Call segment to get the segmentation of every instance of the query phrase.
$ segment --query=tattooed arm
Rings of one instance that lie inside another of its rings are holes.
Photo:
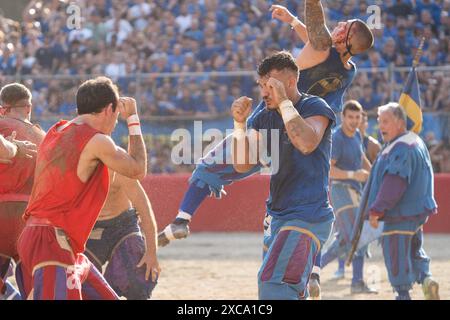
[[[320,143],[327,128],[329,123],[329,119],[323,116],[315,116],[304,119],[299,115],[285,124],[286,130],[289,138],[294,147],[304,154],[307,155],[313,152],[317,148]]]
[[[320,0],[305,0],[305,22],[309,40],[298,56],[296,60],[300,70],[308,69],[323,62],[328,58],[330,50],[332,46],[332,37],[325,23],[324,11]]]
[[[320,115],[303,118],[295,108],[292,101],[287,96],[284,85],[281,81],[271,77],[267,82],[267,86],[271,92],[271,96],[275,104],[279,106],[279,111],[283,119],[288,137],[293,146],[305,155],[312,153],[320,143],[327,128],[330,120],[327,117]]]
[[[305,5],[305,21],[310,43],[313,48],[317,51],[325,51],[330,49],[332,45],[332,40],[330,32],[325,24],[325,20],[323,8],[320,0],[306,0]]]

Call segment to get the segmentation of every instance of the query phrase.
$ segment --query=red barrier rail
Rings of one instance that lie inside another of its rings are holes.
[[[262,232],[262,223],[265,212],[265,203],[269,190],[269,176],[254,176],[226,187],[227,195],[220,200],[209,198],[202,204],[191,225],[191,231],[226,232]],[[173,220],[177,213],[178,207],[187,188],[189,175],[185,174],[175,175],[150,175],[143,181],[143,185],[152,203],[159,229],[161,229]],[[435,195],[439,208],[439,213],[430,218],[424,229],[427,233],[450,233],[450,174],[436,174],[435,179]]]

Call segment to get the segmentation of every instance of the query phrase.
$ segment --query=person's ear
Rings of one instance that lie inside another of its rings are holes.
[[[112,103],[109,103],[105,109],[104,108],[105,112],[105,115],[108,116],[114,113],[112,109]]]

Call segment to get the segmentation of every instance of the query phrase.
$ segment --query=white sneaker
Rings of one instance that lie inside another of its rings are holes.
[[[171,240],[180,239],[186,238],[190,233],[190,228],[189,230],[188,222],[184,223],[176,223],[178,224],[173,223],[169,224],[163,231],[158,234],[158,246],[164,247],[165,246],[170,243]]]

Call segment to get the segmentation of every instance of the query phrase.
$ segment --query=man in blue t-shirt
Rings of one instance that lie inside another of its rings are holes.
[[[356,211],[359,206],[362,188],[362,184],[367,180],[371,167],[370,163],[363,152],[363,147],[361,137],[358,131],[359,125],[362,119],[362,107],[356,100],[350,100],[345,103],[342,115],[342,125],[333,133],[330,178],[331,176],[331,201],[336,217],[336,221],[334,228],[336,235],[329,247],[322,252],[321,267],[323,267],[336,258],[339,258],[339,268],[335,275],[335,279],[344,278],[344,273],[345,255],[351,243],[352,231],[355,223]],[[362,293],[376,293],[376,290],[369,288],[363,280],[363,271],[364,257],[367,251],[367,246],[357,252],[352,262],[353,272],[353,277],[351,287],[351,294]]]
[[[291,14],[287,8],[277,5],[271,7],[273,18],[289,24],[305,44],[296,59],[297,64],[300,70],[300,76],[298,84],[299,91],[322,97],[330,106],[337,115],[337,122],[339,122],[342,109],[344,96],[356,75],[356,64],[350,59],[355,55],[362,54],[372,47],[374,43],[374,37],[366,23],[358,19],[339,22],[331,32],[327,28],[321,0],[305,0],[305,23],[301,22],[298,18]],[[320,272],[321,256],[319,253],[311,276],[310,291],[312,299],[320,299]]]
[[[233,136],[235,144],[232,149],[233,166],[236,171],[243,173],[251,171],[259,159],[262,147],[267,149],[273,163],[279,163],[279,169],[272,172],[270,183],[270,193],[266,204],[268,225],[264,238],[264,259],[258,275],[259,298],[264,300],[269,299],[280,299],[295,300],[307,297],[307,286],[315,259],[321,247],[329,236],[334,218],[333,212],[328,199],[328,188],[331,148],[331,129],[335,121],[334,113],[327,103],[321,98],[300,93],[297,86],[299,70],[292,55],[287,52],[277,52],[263,60],[257,71],[259,77],[258,81],[265,106],[253,119],[251,127],[246,131],[246,121],[251,111],[251,99],[243,96],[234,102],[231,110],[235,125]],[[263,130],[271,131],[264,138]],[[257,160],[251,164],[250,159]],[[256,149],[251,146],[261,146]],[[279,135],[274,135],[273,130]]]
[[[284,7],[275,5],[270,8],[273,12],[272,16],[282,21],[290,23],[300,37],[306,44],[296,61],[301,71],[298,83],[298,89],[302,92],[321,96],[331,107],[336,114],[340,114],[343,102],[343,96],[353,80],[356,72],[356,66],[351,60],[351,56],[363,53],[373,45],[374,38],[370,30],[362,20],[351,20],[341,23],[330,33],[326,27],[320,1],[309,1],[305,2],[306,26],[297,19]],[[232,167],[228,165],[200,162],[203,164],[197,166],[191,177],[189,187],[184,196],[175,220],[159,233],[158,241],[161,246],[167,245],[171,240],[185,238],[189,233],[188,225],[200,205],[212,192],[217,195],[217,188],[222,189],[224,185],[228,185],[236,180],[243,179],[251,174],[240,175],[235,172],[230,173]],[[310,295],[320,297],[319,278],[320,253],[316,260],[316,272],[313,276],[314,292]],[[223,149],[226,144],[224,139],[215,149]],[[311,14],[317,11],[319,5],[321,14]],[[259,110],[254,110],[253,115]],[[208,182],[213,181],[213,186]],[[254,173],[259,170],[254,169]]]

